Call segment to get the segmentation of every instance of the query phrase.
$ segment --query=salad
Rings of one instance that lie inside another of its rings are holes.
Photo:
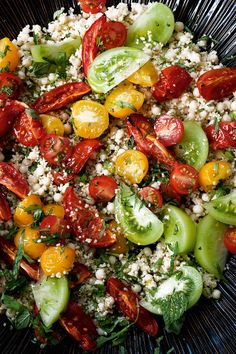
[[[236,177],[235,172],[236,140],[236,68],[228,68],[219,63],[216,51],[207,52],[206,48],[210,38],[205,36],[197,41],[181,22],[175,22],[171,9],[160,3],[145,5],[133,3],[131,11],[124,3],[106,9],[104,0],[88,2],[81,0],[82,14],[75,14],[72,8],[67,14],[63,8],[55,13],[53,21],[45,28],[27,25],[12,42],[9,38],[0,39],[0,263],[1,313],[5,313],[16,329],[32,327],[35,339],[42,346],[59,343],[63,339],[66,332],[78,342],[83,350],[94,351],[108,342],[121,346],[130,328],[135,326],[157,339],[159,327],[176,334],[180,333],[186,311],[196,304],[201,296],[218,299],[221,295],[216,283],[222,278],[228,253],[236,254]]]

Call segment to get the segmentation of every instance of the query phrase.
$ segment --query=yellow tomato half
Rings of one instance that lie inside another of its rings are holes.
[[[43,211],[46,216],[51,215],[52,215],[56,216],[60,218],[64,218],[64,209],[62,205],[56,204],[48,204],[43,207]]]
[[[43,204],[40,199],[37,195],[30,195],[26,197],[19,203],[19,204],[15,211],[13,218],[16,225],[22,227],[26,226],[30,226],[33,222],[34,221],[33,217],[33,213],[37,210],[43,207]]]
[[[229,163],[225,161],[212,161],[204,165],[199,172],[199,183],[206,192],[210,190],[216,186],[221,180],[225,180],[226,179],[230,176],[231,172],[231,168]]]
[[[18,248],[21,235],[23,232],[24,242],[24,252],[28,255],[33,259],[37,259],[41,257],[46,248],[45,244],[41,242],[39,243],[35,241],[39,238],[40,238],[40,233],[38,229],[34,229],[27,227],[24,229],[20,229],[16,235],[14,239],[14,242],[17,248]]]
[[[154,65],[151,61],[149,61],[137,71],[131,75],[128,79],[128,81],[132,82],[132,83],[140,85],[144,87],[150,87],[154,85],[158,80],[158,74],[156,69]]]
[[[75,259],[75,250],[68,246],[50,246],[42,255],[40,259],[41,267],[43,271],[43,273],[47,276],[54,276],[58,273],[62,275],[69,272],[73,267],[73,266]]]
[[[1,54],[0,59],[0,69],[5,69],[9,68],[9,71],[14,71],[16,68],[19,62],[19,55],[18,48],[8,39],[10,38],[4,38],[0,40],[0,50]]]
[[[49,115],[44,114],[40,115],[40,116],[42,124],[45,129],[47,134],[55,134],[61,136],[65,135],[64,134],[64,126],[61,120],[57,117]]]

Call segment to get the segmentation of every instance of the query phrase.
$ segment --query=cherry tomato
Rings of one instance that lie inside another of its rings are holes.
[[[154,97],[160,102],[180,97],[190,84],[192,80],[191,76],[190,76],[186,70],[181,67],[177,65],[173,65],[162,70],[160,78],[157,83],[153,86],[152,91]]]
[[[76,262],[75,261],[74,266],[70,274],[70,280],[69,284],[70,288],[73,288],[81,284],[82,284],[90,277],[91,273],[85,265],[81,263]]]
[[[41,114],[40,117],[42,124],[47,134],[55,134],[61,136],[65,135],[64,134],[64,126],[61,120],[57,117],[51,115]]]
[[[175,200],[178,204],[181,204],[181,195],[174,190],[170,184],[171,183],[163,183],[160,185],[160,189],[162,194],[164,198],[167,202]]]
[[[116,305],[118,309],[124,316],[129,318],[129,320],[133,322],[145,332],[152,336],[156,336],[158,332],[158,325],[153,315],[146,310],[142,306],[138,305],[138,298],[136,294],[127,286],[116,278],[110,278],[107,283],[107,291],[115,300]]]
[[[29,226],[33,224],[34,220],[33,215],[36,210],[38,210],[42,209],[43,205],[40,199],[37,195],[30,195],[28,196],[27,196],[20,202],[15,211],[13,219],[15,224],[20,227]]]
[[[83,310],[78,304],[73,302],[69,302],[67,309],[61,316],[59,320],[60,323],[64,328],[75,340],[79,342],[82,349],[86,351],[94,351],[96,348],[96,343],[95,339],[97,335],[96,328],[90,316],[86,314]]]
[[[65,184],[71,181],[77,177],[78,176],[74,174],[70,174],[66,172],[54,171],[52,171],[54,185],[55,183],[58,186],[62,185],[60,184]]]
[[[66,245],[67,246],[51,246],[44,251],[40,259],[41,269],[42,267],[43,273],[47,276],[55,276],[58,272],[62,275],[71,271],[72,270],[75,259],[75,250],[70,247]]]
[[[127,36],[127,30],[125,26],[122,22],[114,21],[109,21],[111,22],[106,22],[102,27],[100,34],[102,48],[106,50],[122,46],[125,44]]]
[[[101,16],[100,18],[95,21],[92,25],[86,32],[82,40],[82,64],[84,72],[85,77],[87,77],[89,67],[95,58],[98,52],[99,52],[99,48],[97,46],[97,38],[100,34],[102,28],[106,22],[106,18],[105,16]]]
[[[14,71],[16,68],[19,62],[19,54],[18,49],[9,39],[9,38],[4,37],[6,38],[1,39],[0,42],[0,51],[2,54],[0,58],[0,71],[2,69],[6,71]]]
[[[69,104],[74,102],[87,93],[91,90],[89,86],[82,82],[73,82],[71,83],[67,83],[57,87],[41,95],[36,101],[33,105],[33,108],[40,114],[59,109],[65,107]]]
[[[40,234],[43,235],[48,235],[57,234],[57,235],[62,237],[63,236],[65,237],[70,235],[71,229],[71,228],[68,222],[64,219],[60,217],[58,217],[54,215],[48,215],[41,221],[39,229],[40,229]]]
[[[209,125],[205,130],[205,131],[213,149],[224,149],[230,147],[236,147],[236,122],[232,121],[228,122],[220,122],[217,131],[213,124]]]
[[[150,87],[157,83],[159,78],[158,74],[154,65],[151,61],[149,61],[138,70],[129,77],[128,80],[129,81],[135,84],[145,87]]]
[[[30,190],[27,182],[21,173],[17,170],[16,169],[12,163],[4,162],[0,162],[0,184],[3,185],[12,192],[16,194],[19,198],[23,199],[27,196]]]
[[[18,101],[14,100],[7,99],[3,104],[3,107],[0,108],[0,137],[4,136],[12,127],[15,120],[19,114],[25,110],[26,106],[25,104]]]
[[[5,73],[0,73],[0,99],[5,99],[9,98],[14,99],[18,98],[22,86],[22,82],[20,78],[17,76],[11,73],[3,72]]]
[[[65,215],[63,206],[58,204],[48,204],[44,206],[43,206],[42,210],[46,216],[50,215],[54,215],[60,218],[64,218],[64,214]]]
[[[139,129],[143,136],[150,135],[154,135],[154,130],[151,124],[151,121],[147,118],[140,114],[132,114],[129,118],[130,121],[134,126],[135,127]]]
[[[233,228],[228,228],[225,233],[224,236],[224,244],[227,249],[230,253],[232,253],[236,255],[236,229],[235,227]]]
[[[11,210],[7,200],[3,192],[0,189],[0,220],[4,221],[8,221],[10,220],[12,216],[11,214]]]
[[[24,238],[24,252],[28,255],[33,259],[37,259],[41,257],[47,246],[43,243],[38,243],[36,240],[40,238],[40,234],[38,229],[34,229],[27,227],[24,229],[20,229],[17,233],[14,239],[14,242],[17,248],[18,248],[21,235],[23,232]]]
[[[162,208],[163,204],[163,199],[161,194],[158,189],[155,188],[151,186],[146,186],[139,191],[139,195],[143,198],[146,203],[151,204],[151,206],[153,206],[157,208]]]
[[[177,163],[170,175],[170,186],[178,193],[182,195],[188,194],[195,191],[198,187],[198,173],[192,166],[184,164],[179,164]]]
[[[165,146],[171,146],[176,144],[182,139],[184,131],[184,126],[181,120],[170,115],[164,115],[155,120],[154,128],[156,136],[157,139]]]
[[[209,100],[221,100],[222,98],[230,96],[236,89],[236,67],[228,68],[230,67],[226,68],[213,69],[206,72],[200,76],[197,82],[197,86],[200,94],[204,99]]]
[[[109,254],[120,255],[118,254],[123,254],[127,253],[128,249],[127,244],[127,240],[124,235],[124,234],[121,230],[121,229],[115,220],[113,220],[107,225],[111,232],[115,234],[117,239],[113,246],[112,245],[109,249]]]
[[[106,0],[79,0],[79,2],[81,10],[87,13],[90,13],[95,14],[102,11],[103,7],[105,6]]]
[[[224,161],[212,161],[208,163],[207,163],[200,169],[199,174],[199,183],[200,185],[206,192],[210,190],[216,186],[219,182],[228,178],[231,174],[232,173],[230,164],[228,162]]]
[[[115,196],[116,190],[118,186],[114,178],[107,176],[97,176],[92,179],[89,184],[89,192],[92,198],[97,201],[108,202],[112,200]]]
[[[48,134],[41,140],[40,145],[40,151],[42,155],[50,164],[60,166],[64,164],[70,157],[72,155],[73,149],[69,139],[65,137],[60,137],[54,134]]]

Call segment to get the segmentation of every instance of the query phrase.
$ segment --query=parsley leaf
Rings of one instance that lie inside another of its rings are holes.
[[[31,323],[31,316],[29,310],[23,305],[18,301],[9,295],[3,294],[1,299],[4,304],[7,308],[15,311],[18,312],[12,323],[16,329],[23,329],[29,327]]]
[[[12,51],[10,50],[10,46],[6,45],[4,49],[4,51],[0,51],[0,57],[3,58],[5,57],[8,51]]]
[[[97,348],[101,348],[104,344],[111,341],[113,346],[119,345],[125,341],[129,328],[135,323],[130,323],[119,331],[117,332],[113,332],[111,335],[107,337],[103,336],[98,337],[97,342]]]
[[[39,119],[39,117],[35,110],[30,108],[26,108],[25,110],[26,114],[30,115],[31,117],[35,119]]]
[[[123,109],[124,108],[128,108],[135,112],[137,112],[137,110],[135,106],[131,103],[123,101],[117,101],[116,104],[117,106]]]
[[[12,95],[14,91],[12,87],[8,86],[2,86],[0,90],[0,93],[5,93],[9,96],[11,96]]]
[[[17,251],[14,262],[13,267],[12,274],[13,272],[13,277],[16,278],[18,277],[19,270],[20,264],[24,254],[24,235],[25,231],[24,229],[21,233],[20,237]]]
[[[33,31],[33,36],[34,44],[37,45],[39,44],[39,34],[34,32]]]

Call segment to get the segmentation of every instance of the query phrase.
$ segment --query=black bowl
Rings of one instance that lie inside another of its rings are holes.
[[[197,306],[187,313],[185,323],[180,335],[176,336],[165,332],[160,329],[160,334],[163,338],[158,346],[156,341],[152,339],[137,329],[133,328],[124,345],[127,354],[142,354],[161,353],[165,354],[169,351],[180,354],[211,354],[215,353],[226,354],[236,354],[236,258],[232,256],[228,263],[224,281],[219,284],[219,289],[222,293],[222,299],[213,301],[202,299]],[[216,49],[222,62],[226,65],[235,65],[236,61],[233,57],[235,53],[236,31],[235,11],[236,5],[235,0],[168,0],[160,2],[166,3],[174,10],[176,20],[183,21],[194,34],[198,38],[205,34],[211,35],[214,40],[212,49]],[[77,0],[0,0],[0,38],[6,36],[14,39],[21,29],[28,24],[36,24],[45,25],[52,20],[54,12],[62,7],[68,8],[72,7],[79,11]],[[0,353],[4,354],[59,353],[82,353],[78,343],[67,337],[59,346],[42,349],[32,343],[33,336],[31,330],[23,331],[14,331],[4,316],[0,316]],[[119,353],[118,348],[107,345],[97,353],[104,354]],[[118,5],[118,0],[113,1],[109,0],[107,5]],[[130,7],[130,0],[127,1]]]

